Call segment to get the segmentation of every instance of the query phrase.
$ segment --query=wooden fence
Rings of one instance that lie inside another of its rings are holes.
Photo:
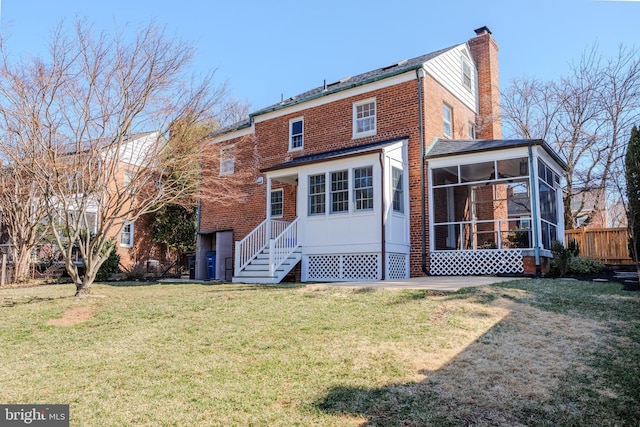
[[[633,260],[630,256],[628,248],[628,232],[626,228],[579,228],[581,229],[565,230],[565,247],[571,238],[579,244],[580,256],[599,259],[606,264],[618,265],[633,264]]]

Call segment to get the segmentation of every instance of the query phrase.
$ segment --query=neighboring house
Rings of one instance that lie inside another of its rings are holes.
[[[139,264],[146,267],[148,262],[154,266],[159,263],[165,263],[169,260],[166,248],[161,245],[154,243],[152,239],[152,226],[148,215],[144,215],[133,222],[126,222],[121,232],[111,236],[116,242],[116,251],[120,257],[120,264],[124,269],[129,270]],[[109,184],[112,192],[124,191],[123,188],[127,188],[131,182],[135,169],[145,162],[147,157],[155,145],[158,138],[158,132],[145,132],[130,135],[120,146],[120,151],[117,155],[117,169],[113,175],[116,182]],[[95,199],[87,209],[87,229],[91,232],[96,232],[100,210],[100,201]],[[101,139],[87,143],[87,151],[92,147],[101,147]],[[83,154],[74,152],[68,154],[83,156]],[[110,155],[105,148],[103,155]],[[105,146],[109,143],[110,139],[105,139]]]
[[[578,228],[584,227],[589,228],[604,228],[609,227],[609,212],[605,190],[601,188],[597,188],[589,190],[578,190],[571,200],[571,210],[576,220],[575,227]]]
[[[196,273],[198,279],[229,279],[232,274],[234,282],[276,283],[292,272],[301,281],[393,280],[429,274],[468,274],[535,273],[545,269],[552,240],[561,239],[563,232],[560,180],[565,165],[543,140],[501,140],[497,46],[488,28],[482,27],[473,39],[441,50],[327,84],[252,113],[246,121],[212,135],[206,144],[219,147],[220,155],[203,164],[203,175],[232,180],[239,170],[252,176],[237,180],[238,201],[227,205],[203,198],[200,205]]]

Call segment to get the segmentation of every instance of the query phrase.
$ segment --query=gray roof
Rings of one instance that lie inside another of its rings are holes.
[[[455,45],[414,58],[397,62],[381,68],[363,73],[352,77],[348,77],[332,83],[318,87],[295,96],[286,99],[281,102],[259,110],[249,115],[256,116],[291,106],[300,103],[355,87],[374,82],[381,79],[387,78],[413,70],[421,68],[424,63],[460,45],[460,43]]]
[[[559,157],[543,139],[510,139],[488,140],[459,140],[441,139],[439,138],[428,148],[425,156],[427,159],[466,154],[477,152],[482,152],[512,148],[532,146],[536,145],[541,146],[563,169],[568,170],[566,162]]]
[[[87,152],[93,148],[106,148],[118,141],[112,137],[103,137],[103,138],[81,141],[79,144],[73,143],[65,143],[62,149],[62,154],[68,155],[69,154],[78,154]],[[145,137],[155,132],[156,131],[147,131],[123,136],[119,142],[124,143]]]
[[[261,170],[261,172],[264,172],[283,169],[291,167],[314,163],[337,158],[354,156],[379,151],[385,147],[403,140],[405,140],[409,137],[401,137],[388,140],[374,142],[362,145],[324,152],[298,157],[290,161],[278,164]]]
[[[410,59],[399,61],[381,68],[363,73],[352,77],[344,78],[335,82],[326,84],[284,100],[280,102],[256,111],[250,114],[248,119],[240,121],[211,133],[211,137],[219,135],[249,127],[251,124],[252,117],[258,116],[264,114],[318,98],[387,78],[413,70],[421,68],[424,63],[460,45],[460,43],[449,47]]]

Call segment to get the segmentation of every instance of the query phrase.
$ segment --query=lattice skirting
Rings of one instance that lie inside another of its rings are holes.
[[[388,253],[387,256],[387,261],[386,263],[387,267],[386,278],[389,280],[395,280],[409,278],[409,258],[408,254]]]
[[[467,250],[432,252],[430,254],[430,273],[434,275],[486,275],[524,273],[524,267],[522,251],[517,249],[511,249],[509,250]]]
[[[380,254],[372,253],[365,253],[363,254],[342,254],[320,255],[310,255],[303,258],[303,279],[307,281],[348,281],[371,280],[381,280],[381,275]]]

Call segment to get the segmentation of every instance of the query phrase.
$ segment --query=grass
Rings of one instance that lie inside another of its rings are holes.
[[[173,284],[94,286],[90,298],[74,298],[71,284],[0,290],[0,401],[4,403],[70,403],[71,425],[165,426],[174,425],[266,426],[443,425],[636,425],[640,416],[640,294],[620,291],[620,285],[550,280],[526,280],[450,293],[345,289],[295,285],[269,286]]]

